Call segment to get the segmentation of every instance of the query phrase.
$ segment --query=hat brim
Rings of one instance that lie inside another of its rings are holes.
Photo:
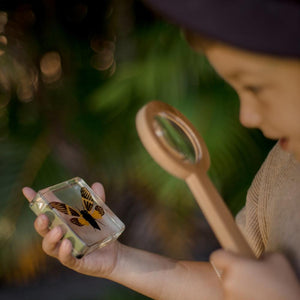
[[[218,0],[144,0],[145,3],[155,11],[173,23],[179,26],[235,46],[252,51],[284,56],[293,56],[300,57],[300,2],[287,2],[275,0],[261,1],[245,0],[241,1],[233,0],[230,1]]]

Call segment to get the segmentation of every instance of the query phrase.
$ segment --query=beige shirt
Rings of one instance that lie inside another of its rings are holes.
[[[283,151],[277,143],[271,151],[253,181],[247,195],[246,205],[239,213],[236,218],[237,223],[247,239],[257,256],[259,256],[264,252],[282,252],[288,257],[299,277],[300,275],[300,163],[290,154]]]

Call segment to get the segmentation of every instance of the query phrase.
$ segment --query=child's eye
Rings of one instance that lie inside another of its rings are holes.
[[[251,85],[247,85],[243,87],[243,89],[254,94],[258,94],[260,91],[261,93],[262,87],[260,86]]]

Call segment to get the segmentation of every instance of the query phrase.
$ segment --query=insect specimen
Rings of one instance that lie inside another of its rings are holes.
[[[98,224],[99,220],[102,218],[105,213],[103,208],[95,203],[93,198],[91,194],[86,187],[82,187],[80,191],[81,193],[82,205],[82,209],[77,209],[67,204],[59,202],[51,202],[49,205],[53,208],[57,209],[57,210],[62,213],[70,216],[74,216],[69,220],[75,225],[80,226],[86,226],[91,225],[94,229],[101,230]]]

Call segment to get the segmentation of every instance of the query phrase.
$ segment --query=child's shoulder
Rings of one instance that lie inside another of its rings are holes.
[[[280,172],[284,172],[287,168],[296,167],[296,168],[300,168],[300,163],[295,159],[294,155],[283,150],[280,146],[279,142],[278,141],[270,151],[262,165],[258,173],[263,173],[268,176],[266,177],[279,175]]]
[[[269,153],[263,164],[254,179],[248,191],[246,205],[239,213],[236,218],[237,223],[249,242],[257,256],[260,256],[266,249],[274,251],[280,249],[279,245],[284,245],[285,241],[282,236],[277,236],[277,232],[284,228],[290,228],[283,231],[288,234],[289,229],[297,223],[300,227],[298,213],[295,217],[294,211],[298,212],[300,207],[299,197],[300,195],[300,163],[295,159],[293,155],[281,149],[279,143],[276,143]],[[299,272],[300,270],[300,254],[299,256]],[[293,245],[290,249],[294,249]]]

